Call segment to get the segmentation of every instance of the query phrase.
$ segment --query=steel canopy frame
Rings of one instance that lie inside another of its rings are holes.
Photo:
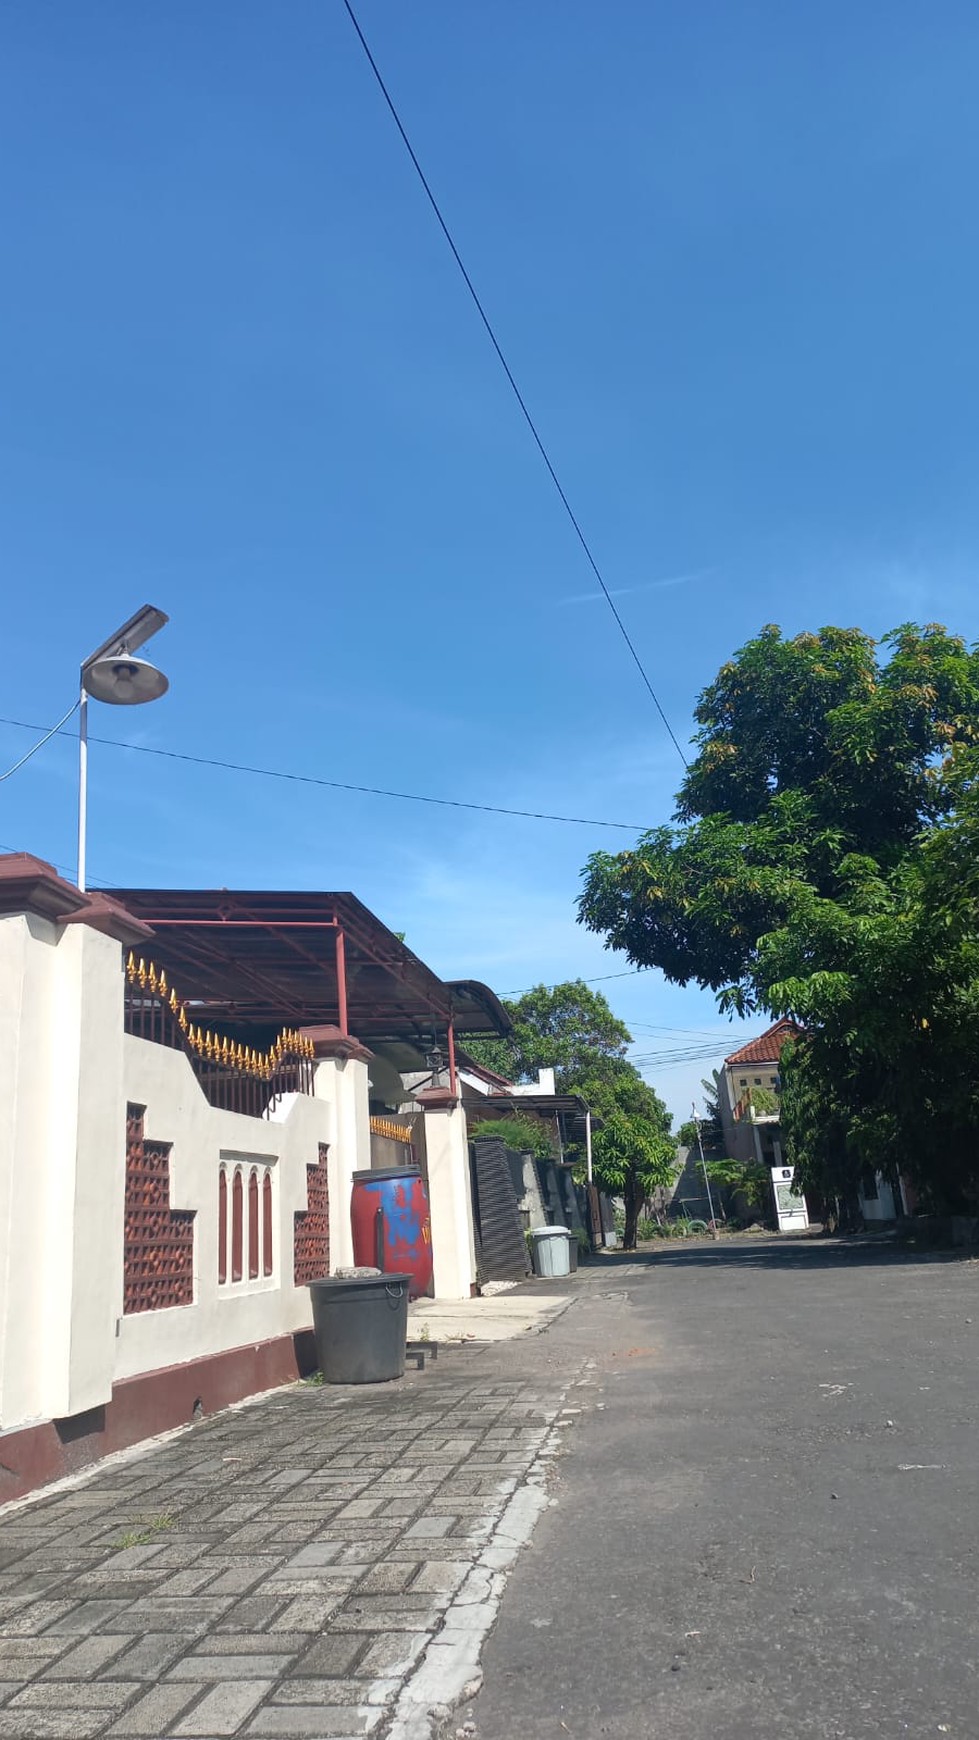
[[[311,891],[251,891],[159,889],[119,889],[112,896],[156,933],[149,949],[184,994],[213,1020],[233,1021],[237,1027],[266,1028],[288,1021],[299,1025],[330,1021],[367,1043],[404,1040],[423,1046],[444,1030],[448,1038],[450,1085],[455,1088],[455,1034],[506,1034],[510,1021],[494,993],[479,981],[442,981],[352,894]],[[317,937],[330,938],[328,948],[317,950]]]

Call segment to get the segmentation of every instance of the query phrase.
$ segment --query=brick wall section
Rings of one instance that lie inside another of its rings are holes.
[[[320,1143],[318,1164],[307,1167],[307,1211],[294,1214],[294,1283],[298,1287],[329,1275],[330,1262],[329,1219],[329,1197],[327,1163],[328,1145]]]
[[[143,1130],[145,1107],[130,1104],[127,1108],[124,1261],[124,1313],[130,1314],[193,1303],[194,1211],[170,1209],[170,1144],[145,1140]]]

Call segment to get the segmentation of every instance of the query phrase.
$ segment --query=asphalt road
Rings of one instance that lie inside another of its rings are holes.
[[[583,1410],[567,1431],[552,1505],[514,1570],[483,1656],[484,1688],[471,1707],[459,1711],[449,1733],[471,1716],[480,1740],[555,1740],[658,1736],[674,1740],[856,1740],[939,1735],[979,1737],[979,1262],[948,1256],[910,1257],[879,1246],[775,1240],[664,1248],[644,1264],[618,1262],[585,1281],[580,1301],[545,1337],[552,1361],[585,1345],[594,1357],[593,1386],[576,1392]]]

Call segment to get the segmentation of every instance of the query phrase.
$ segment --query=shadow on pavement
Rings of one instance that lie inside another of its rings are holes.
[[[606,1252],[587,1267],[589,1275],[628,1266],[675,1269],[704,1266],[777,1270],[813,1270],[840,1268],[957,1264],[976,1260],[979,1253],[973,1248],[930,1250],[917,1249],[876,1237],[780,1239],[773,1235],[764,1239],[721,1238],[717,1241],[664,1241],[655,1247],[631,1252]]]

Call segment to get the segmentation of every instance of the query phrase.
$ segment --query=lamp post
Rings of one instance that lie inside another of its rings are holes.
[[[77,882],[80,892],[86,889],[88,697],[113,705],[139,705],[158,699],[168,691],[168,678],[148,661],[132,655],[168,622],[168,615],[146,604],[83,662],[80,671],[79,728],[79,784]]]
[[[695,1102],[692,1102],[692,1113],[696,1128],[699,1153],[704,1178],[711,1221],[711,1230],[714,1240],[718,1240],[718,1233],[709,1177],[702,1138],[701,1122],[697,1114]]]

